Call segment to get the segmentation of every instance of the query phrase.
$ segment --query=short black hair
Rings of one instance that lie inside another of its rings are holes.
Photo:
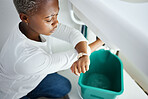
[[[38,10],[39,4],[41,1],[44,1],[42,0],[13,0],[14,6],[15,4],[16,9],[19,14],[22,13],[32,15]]]

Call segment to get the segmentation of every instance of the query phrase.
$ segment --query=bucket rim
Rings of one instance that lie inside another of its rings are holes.
[[[93,51],[96,52],[100,51],[107,52],[108,52],[119,60],[121,68],[121,87],[120,85],[121,89],[120,91],[114,91],[100,88],[96,88],[91,86],[88,86],[81,83],[83,82],[81,82],[84,74],[82,73],[81,73],[79,78],[78,83],[81,88],[90,88],[94,90],[103,91],[103,92],[112,94],[121,95],[124,91],[124,86],[123,73],[123,64],[120,58],[116,55],[112,53],[108,50],[101,49],[97,51]]]

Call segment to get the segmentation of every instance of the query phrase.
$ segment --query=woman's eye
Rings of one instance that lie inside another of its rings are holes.
[[[51,22],[51,20],[49,21],[45,21],[47,22]]]
[[[51,22],[51,20],[46,20],[46,22]]]

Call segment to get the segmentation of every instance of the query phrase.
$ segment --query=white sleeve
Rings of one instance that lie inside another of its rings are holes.
[[[59,39],[66,41],[72,44],[74,48],[75,48],[75,47],[78,43],[82,41],[86,41],[88,44],[88,42],[85,38],[81,33],[81,32],[73,28],[67,26],[63,24],[59,23],[57,28],[53,34],[50,36],[52,36]]]
[[[77,60],[77,56],[78,54],[76,50],[74,49],[64,52],[53,54],[48,54],[40,49],[33,49],[29,51],[30,52],[24,53],[24,55],[16,62],[14,70],[15,70],[15,72],[21,75],[31,75],[42,74],[46,74],[53,73],[58,71],[63,70],[70,68],[73,63]]]

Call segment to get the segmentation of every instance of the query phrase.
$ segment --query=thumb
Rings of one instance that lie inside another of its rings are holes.
[[[74,72],[73,68],[73,64],[70,69],[71,69],[72,73]]]

